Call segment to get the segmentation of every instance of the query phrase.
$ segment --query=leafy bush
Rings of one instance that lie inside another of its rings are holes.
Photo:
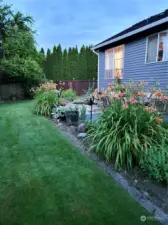
[[[41,93],[55,90],[56,89],[56,85],[57,84],[53,83],[53,81],[47,81],[49,82],[42,83],[36,88],[34,89],[33,87],[32,90],[35,94],[36,96]]]
[[[49,92],[41,92],[36,95],[35,112],[37,114],[46,116],[50,116],[51,114],[52,109],[54,104],[56,104],[57,100],[57,96],[56,92],[52,91],[47,91]]]
[[[93,93],[94,91],[95,90],[91,87],[89,87],[85,93],[87,94],[85,95],[89,95]]]
[[[77,105],[75,105],[69,104],[71,105],[61,106],[60,106],[53,108],[52,113],[51,113],[54,119],[59,119],[57,118],[65,117],[67,111],[68,112],[74,112],[74,113],[79,111]]]
[[[162,145],[158,146],[154,146],[144,151],[141,155],[140,163],[140,167],[152,178],[156,179],[157,181],[168,182],[168,146],[165,146]]]
[[[95,150],[96,152],[104,155],[107,161],[114,160],[115,162],[115,168],[119,169],[124,166],[128,169],[132,168],[134,165],[139,163],[139,157],[141,152],[150,147],[161,143],[161,140],[168,140],[168,130],[163,127],[161,123],[162,123],[163,119],[157,116],[159,116],[155,109],[149,107],[145,107],[139,104],[136,104],[134,99],[132,97],[125,105],[119,100],[113,101],[111,105],[106,109],[98,120],[96,126],[89,128],[89,137],[92,141],[91,149]]]
[[[71,89],[66,89],[68,90],[64,90],[62,93],[62,98],[64,98],[71,101],[75,99],[77,97],[76,92]]]

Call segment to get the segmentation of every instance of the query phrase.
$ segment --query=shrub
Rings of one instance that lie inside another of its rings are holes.
[[[64,90],[62,93],[62,98],[64,98],[68,100],[73,101],[76,97],[77,96],[75,91],[74,91],[71,89],[66,89],[68,90]]]
[[[36,89],[33,88],[31,89],[35,94],[36,97],[37,95],[42,93],[45,92],[52,91],[56,89],[56,85],[57,84],[53,83],[53,81],[50,81],[43,83],[39,85]]]
[[[159,146],[154,146],[144,151],[141,155],[140,163],[140,167],[152,178],[158,180],[156,181],[168,182],[168,146],[161,145]]]
[[[49,92],[41,92],[36,95],[35,112],[37,114],[46,116],[50,116],[51,114],[52,109],[54,104],[56,104],[57,100],[57,96],[56,92],[52,91],[47,91]]]
[[[95,90],[91,87],[89,87],[86,91],[86,93],[85,91],[86,95],[89,95],[93,93],[94,91]]]
[[[107,161],[114,160],[115,162],[115,166],[118,170],[123,166],[130,170],[134,165],[139,163],[139,156],[141,152],[150,147],[161,143],[161,140],[168,140],[168,132],[161,124],[163,119],[159,117],[159,114],[153,109],[149,107],[145,107],[139,104],[136,104],[134,98],[131,98],[126,104],[122,104],[120,100],[113,101],[109,108],[106,109],[97,121],[96,126],[89,128],[89,137],[92,141],[92,145],[90,149],[92,149],[99,153],[104,155]]]
[[[77,105],[68,104],[65,106],[60,106],[53,108],[52,113],[51,113],[53,117],[53,118],[57,119],[63,117],[65,117],[67,112],[70,112],[75,113],[79,111]]]

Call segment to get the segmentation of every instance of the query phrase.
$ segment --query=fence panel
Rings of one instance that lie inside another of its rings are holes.
[[[65,90],[70,88],[74,90],[78,95],[84,94],[88,89],[89,88],[93,88],[94,90],[97,86],[97,81],[95,80],[64,80],[66,81],[61,81],[65,83],[64,86],[64,88]],[[58,84],[57,88],[59,88],[60,87],[59,82],[55,82]]]

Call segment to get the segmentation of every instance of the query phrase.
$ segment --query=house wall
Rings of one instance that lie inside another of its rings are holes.
[[[152,87],[156,82],[156,80],[160,80],[160,88],[165,89],[168,84],[168,62],[159,62],[147,64],[145,64],[146,46],[146,38],[142,38],[125,44],[124,57],[124,75],[123,82],[127,82],[131,79],[135,80],[133,81],[143,80],[149,83],[149,87]],[[99,54],[99,90],[106,88],[109,82],[112,82],[112,78],[111,80],[105,80],[104,78],[105,66],[105,51],[100,51]]]

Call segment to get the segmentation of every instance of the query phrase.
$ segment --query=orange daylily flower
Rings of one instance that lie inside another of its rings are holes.
[[[137,96],[143,96],[145,94],[143,92],[139,91],[137,92]]]
[[[123,104],[122,107],[124,108],[128,108],[128,104]]]
[[[125,96],[124,95],[124,93],[120,92],[118,96],[121,97]]]
[[[148,113],[150,111],[150,107],[146,106],[145,108]]]
[[[161,91],[156,91],[155,94],[158,98],[159,97],[162,95]]]
[[[159,117],[157,117],[156,120],[158,123],[162,123],[163,121],[163,119]]]
[[[121,79],[122,77],[122,75],[117,73],[115,73],[114,75],[114,79],[115,78]]]
[[[156,108],[152,108],[152,111],[153,113],[157,111],[157,109]]]

